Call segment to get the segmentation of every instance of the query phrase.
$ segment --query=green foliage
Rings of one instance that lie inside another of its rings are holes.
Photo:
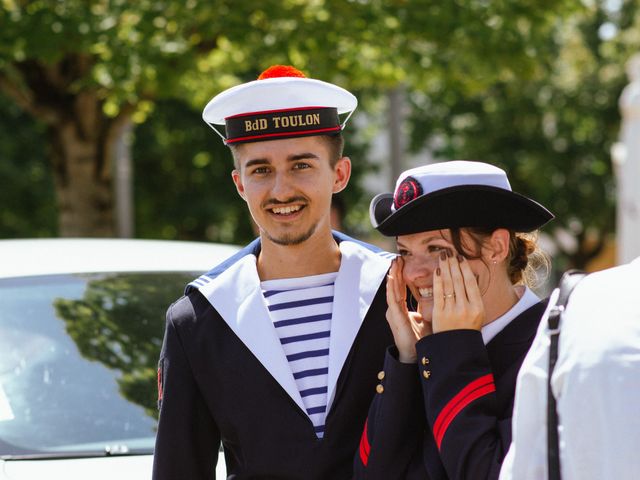
[[[42,125],[37,123],[6,98],[0,94],[0,158],[0,206],[0,238],[39,237],[56,236],[56,215],[54,187],[49,165],[46,160],[46,132]]]
[[[233,163],[229,150],[223,144],[219,137],[206,126],[198,112],[177,101],[160,101],[147,122],[136,129],[133,147],[136,219],[136,234],[143,238],[157,238],[202,240],[206,239],[225,242],[243,241],[252,236],[248,215],[244,202],[237,194],[231,178]]]
[[[3,0],[0,15],[0,87],[23,107],[40,103],[52,106],[86,90],[99,99],[103,115],[111,118],[129,110],[138,125],[134,147],[137,234],[144,237],[207,239],[240,243],[253,236],[246,212],[229,179],[231,159],[217,137],[201,123],[199,112],[210,96],[241,81],[254,79],[267,65],[290,62],[314,77],[326,79],[361,93],[361,111],[368,110],[385,92],[401,83],[409,94],[411,109],[411,145],[415,151],[427,144],[441,159],[472,158],[495,162],[507,168],[516,189],[540,199],[558,215],[556,223],[582,238],[578,251],[568,251],[574,264],[584,263],[613,229],[613,198],[609,148],[618,131],[616,99],[625,80],[622,69],[629,52],[640,45],[637,0],[624,0],[618,10],[609,8],[616,3],[572,0],[471,1],[443,2],[432,0],[265,0],[261,2],[174,0],[128,2],[124,0]],[[0,236],[43,235],[54,230],[51,181],[36,190],[38,207],[22,211],[22,201],[16,203],[19,181],[7,190],[6,204],[16,205],[15,213],[2,213]],[[351,209],[364,209],[357,178],[369,167],[364,160],[367,138],[351,124],[346,136],[356,171],[345,202]],[[0,165],[13,180],[20,142],[2,132],[0,147],[13,152],[2,156]],[[44,138],[44,131],[9,109],[16,127],[27,136]],[[44,142],[34,141],[23,150],[42,148],[29,154],[29,162],[40,165]],[[601,38],[602,25],[618,28],[613,41]],[[365,221],[366,214],[346,217]],[[44,84],[46,95],[36,89]]]
[[[625,16],[607,12],[598,7],[584,9],[568,23],[560,24],[556,33],[545,40],[540,48],[548,52],[545,62],[540,62],[534,76],[515,80],[500,80],[476,95],[465,95],[452,89],[437,98],[423,94],[412,95],[412,145],[415,150],[426,144],[434,146],[436,156],[442,159],[465,158],[487,161],[501,166],[507,170],[515,190],[533,197],[551,209],[557,217],[544,231],[551,233],[560,228],[577,239],[577,246],[557,244],[561,254],[560,270],[569,266],[583,268],[590,259],[599,253],[615,229],[615,190],[610,153],[611,145],[617,140],[620,118],[617,102],[623,87],[628,81],[624,73],[624,65],[627,58],[640,43],[638,39],[629,43],[624,27],[632,28],[628,18],[638,18],[639,10],[637,2],[624,3]],[[620,33],[616,38],[608,40],[601,38],[601,27],[606,22],[615,25]]]

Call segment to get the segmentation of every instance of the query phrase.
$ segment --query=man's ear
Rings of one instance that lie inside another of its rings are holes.
[[[234,169],[231,174],[232,176],[233,181],[236,187],[238,193],[246,202],[246,199],[244,191],[244,186],[242,182],[240,171],[238,169]]]
[[[333,194],[337,193],[343,190],[347,185],[350,178],[351,172],[351,163],[350,158],[345,156],[338,159],[334,167],[335,179],[334,177]]]
[[[505,260],[509,256],[510,234],[509,230],[502,228],[497,228],[486,241],[485,247],[488,259],[491,263],[499,263]]]

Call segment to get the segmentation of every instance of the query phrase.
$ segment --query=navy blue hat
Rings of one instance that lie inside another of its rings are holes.
[[[370,204],[370,218],[373,226],[385,236],[395,236],[434,230],[465,227],[504,228],[520,232],[528,232],[539,228],[555,217],[542,205],[512,190],[504,170],[486,163],[467,161],[449,161],[419,167],[403,172],[397,180],[394,193],[385,193],[377,195]]]

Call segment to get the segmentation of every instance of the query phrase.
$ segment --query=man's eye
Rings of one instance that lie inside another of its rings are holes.
[[[300,162],[298,163],[296,163],[293,168],[296,169],[306,169],[310,168],[310,165],[308,163]]]
[[[255,169],[254,169],[252,173],[257,174],[265,174],[269,171],[267,167],[259,167]]]

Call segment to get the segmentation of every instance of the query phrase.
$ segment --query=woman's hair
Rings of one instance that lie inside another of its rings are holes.
[[[509,250],[507,258],[507,272],[512,284],[524,284],[530,287],[534,287],[549,274],[550,263],[546,254],[537,245],[537,232],[527,233],[515,232],[509,229]],[[465,257],[471,259],[482,259],[481,251],[483,243],[496,229],[473,228],[457,228],[451,230],[452,242],[457,251]],[[462,231],[466,232],[473,242],[473,246],[465,244],[462,237]]]

